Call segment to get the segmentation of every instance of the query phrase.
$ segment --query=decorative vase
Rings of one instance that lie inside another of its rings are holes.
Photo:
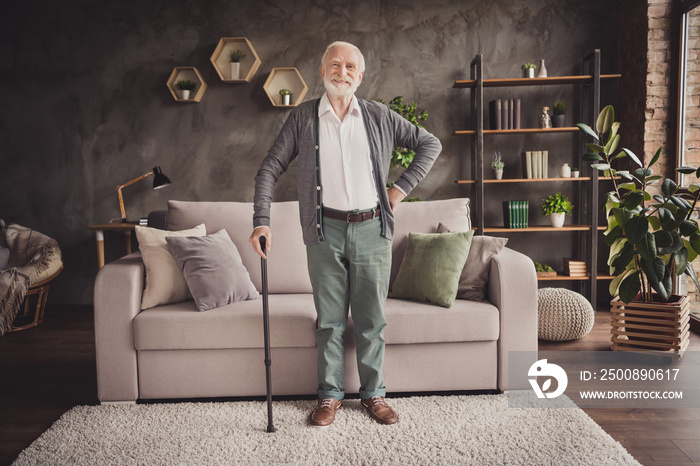
[[[177,92],[179,96],[180,99],[185,100],[189,100],[191,91],[189,90],[178,90]]]
[[[287,106],[289,106],[291,101],[291,95],[281,95],[281,104]]]
[[[553,127],[558,128],[562,128],[566,126],[566,115],[553,115],[552,120]]]
[[[551,128],[552,127],[550,115],[548,114],[549,108],[545,106],[546,107],[542,107],[540,117],[539,115],[539,120],[540,128],[545,129]]]
[[[535,76],[535,69],[533,68],[527,68],[523,70],[523,78],[534,78]]]
[[[230,63],[231,67],[231,78],[232,80],[236,80],[240,79],[240,62],[232,62]]]
[[[502,178],[503,173],[503,169],[493,169],[494,177],[497,180],[501,180]]]
[[[542,78],[547,77],[547,70],[545,66],[545,60],[541,58],[540,63],[539,70],[537,76],[538,78]]]
[[[568,164],[569,163],[564,163],[561,168],[560,171],[560,176],[563,178],[567,178],[571,177],[571,170]]]
[[[562,212],[557,213],[553,212],[549,216],[552,227],[559,228],[563,227],[565,219],[565,214],[566,213]]]

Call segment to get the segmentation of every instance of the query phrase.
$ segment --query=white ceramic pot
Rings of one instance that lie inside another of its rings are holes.
[[[191,91],[189,90],[178,90],[177,92],[179,96],[180,99],[185,100],[189,100]]]
[[[549,216],[551,225],[556,228],[560,228],[563,227],[565,219],[565,213],[551,213]]]
[[[496,180],[501,180],[502,178],[503,173],[503,169],[493,169],[494,177]]]
[[[523,70],[523,77],[526,78],[534,78],[535,76],[535,69],[533,68],[528,68]]]
[[[281,104],[286,106],[290,105],[291,99],[291,95],[281,95]]]
[[[579,177],[580,171],[576,170],[577,171],[572,171],[572,177],[577,178]]]
[[[240,62],[232,62],[230,63],[231,67],[231,78],[232,80],[236,80],[240,79]]]

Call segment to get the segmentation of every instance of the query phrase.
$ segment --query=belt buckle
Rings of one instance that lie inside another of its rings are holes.
[[[351,220],[351,215],[354,215],[351,213],[347,213],[346,218],[347,223],[356,223]]]

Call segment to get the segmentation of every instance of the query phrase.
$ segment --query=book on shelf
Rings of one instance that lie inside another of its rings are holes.
[[[524,154],[524,166],[523,175],[529,179],[548,178],[548,151],[526,151]]]
[[[520,115],[521,101],[520,99],[496,99],[489,102],[489,124],[491,130],[499,130],[520,129],[520,123],[521,119]]]
[[[588,275],[587,270],[587,266],[586,262],[581,260],[570,258],[563,258],[563,264],[564,274],[569,276],[576,277],[583,277]]]
[[[528,227],[529,213],[529,201],[502,201],[503,208],[504,224],[505,228],[515,229],[526,228]]]

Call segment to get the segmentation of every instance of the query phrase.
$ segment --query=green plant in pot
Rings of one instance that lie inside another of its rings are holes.
[[[690,263],[700,254],[700,232],[697,222],[689,218],[700,196],[700,186],[692,183],[687,190],[681,190],[673,180],[654,173],[652,168],[659,160],[663,147],[659,148],[646,166],[630,149],[623,148],[618,151],[620,136],[619,131],[620,123],[614,121],[614,108],[608,105],[601,112],[596,122],[595,130],[584,124],[576,124],[581,131],[597,141],[586,145],[591,152],[583,155],[583,160],[591,163],[591,167],[612,177],[613,190],[606,194],[604,206],[608,227],[604,234],[605,241],[610,247],[608,263],[611,274],[615,276],[610,285],[610,294],[627,304],[635,300],[650,303],[656,301],[668,302],[676,293],[675,278],[686,273],[700,290],[700,285]],[[615,169],[611,163],[626,157],[635,167],[632,171]],[[700,175],[700,169],[685,166],[676,169],[679,173]],[[660,184],[660,191],[654,194],[650,187]]]
[[[557,192],[544,199],[541,204],[541,211],[543,216],[549,216],[550,222],[553,227],[559,228],[563,227],[566,214],[572,215],[573,209],[573,205],[568,197],[559,192]]]
[[[536,65],[532,63],[528,62],[527,62],[520,66],[523,72],[523,77],[526,78],[533,78],[535,77],[535,73]]]
[[[553,105],[553,114],[552,121],[553,127],[566,127],[566,117],[567,105],[563,102],[555,102]]]
[[[288,89],[282,89],[278,92],[281,96],[281,104],[286,106],[291,105],[291,98],[292,92]]]
[[[180,98],[186,100],[190,100],[190,93],[196,89],[197,84],[190,80],[179,80],[172,86],[177,92]]]
[[[500,151],[493,153],[493,159],[491,165],[492,171],[493,169],[495,179],[502,179],[503,171],[505,165],[501,155]]]
[[[240,61],[247,55],[243,51],[236,49],[230,49],[229,52],[229,58],[231,69],[231,79],[236,80],[240,79]]]
[[[420,128],[424,128],[420,123],[426,121],[429,115],[425,109],[419,111],[416,103],[413,101],[409,104],[403,104],[403,96],[396,96],[388,104],[389,108],[400,115],[408,121]],[[407,168],[412,161],[415,155],[415,151],[405,148],[399,147],[395,147],[392,152],[392,159],[390,165],[393,168]],[[407,198],[403,200],[408,202],[420,200],[417,198]],[[385,102],[381,99],[377,99],[377,102],[384,104]],[[387,183],[387,188],[392,186],[393,182]]]

